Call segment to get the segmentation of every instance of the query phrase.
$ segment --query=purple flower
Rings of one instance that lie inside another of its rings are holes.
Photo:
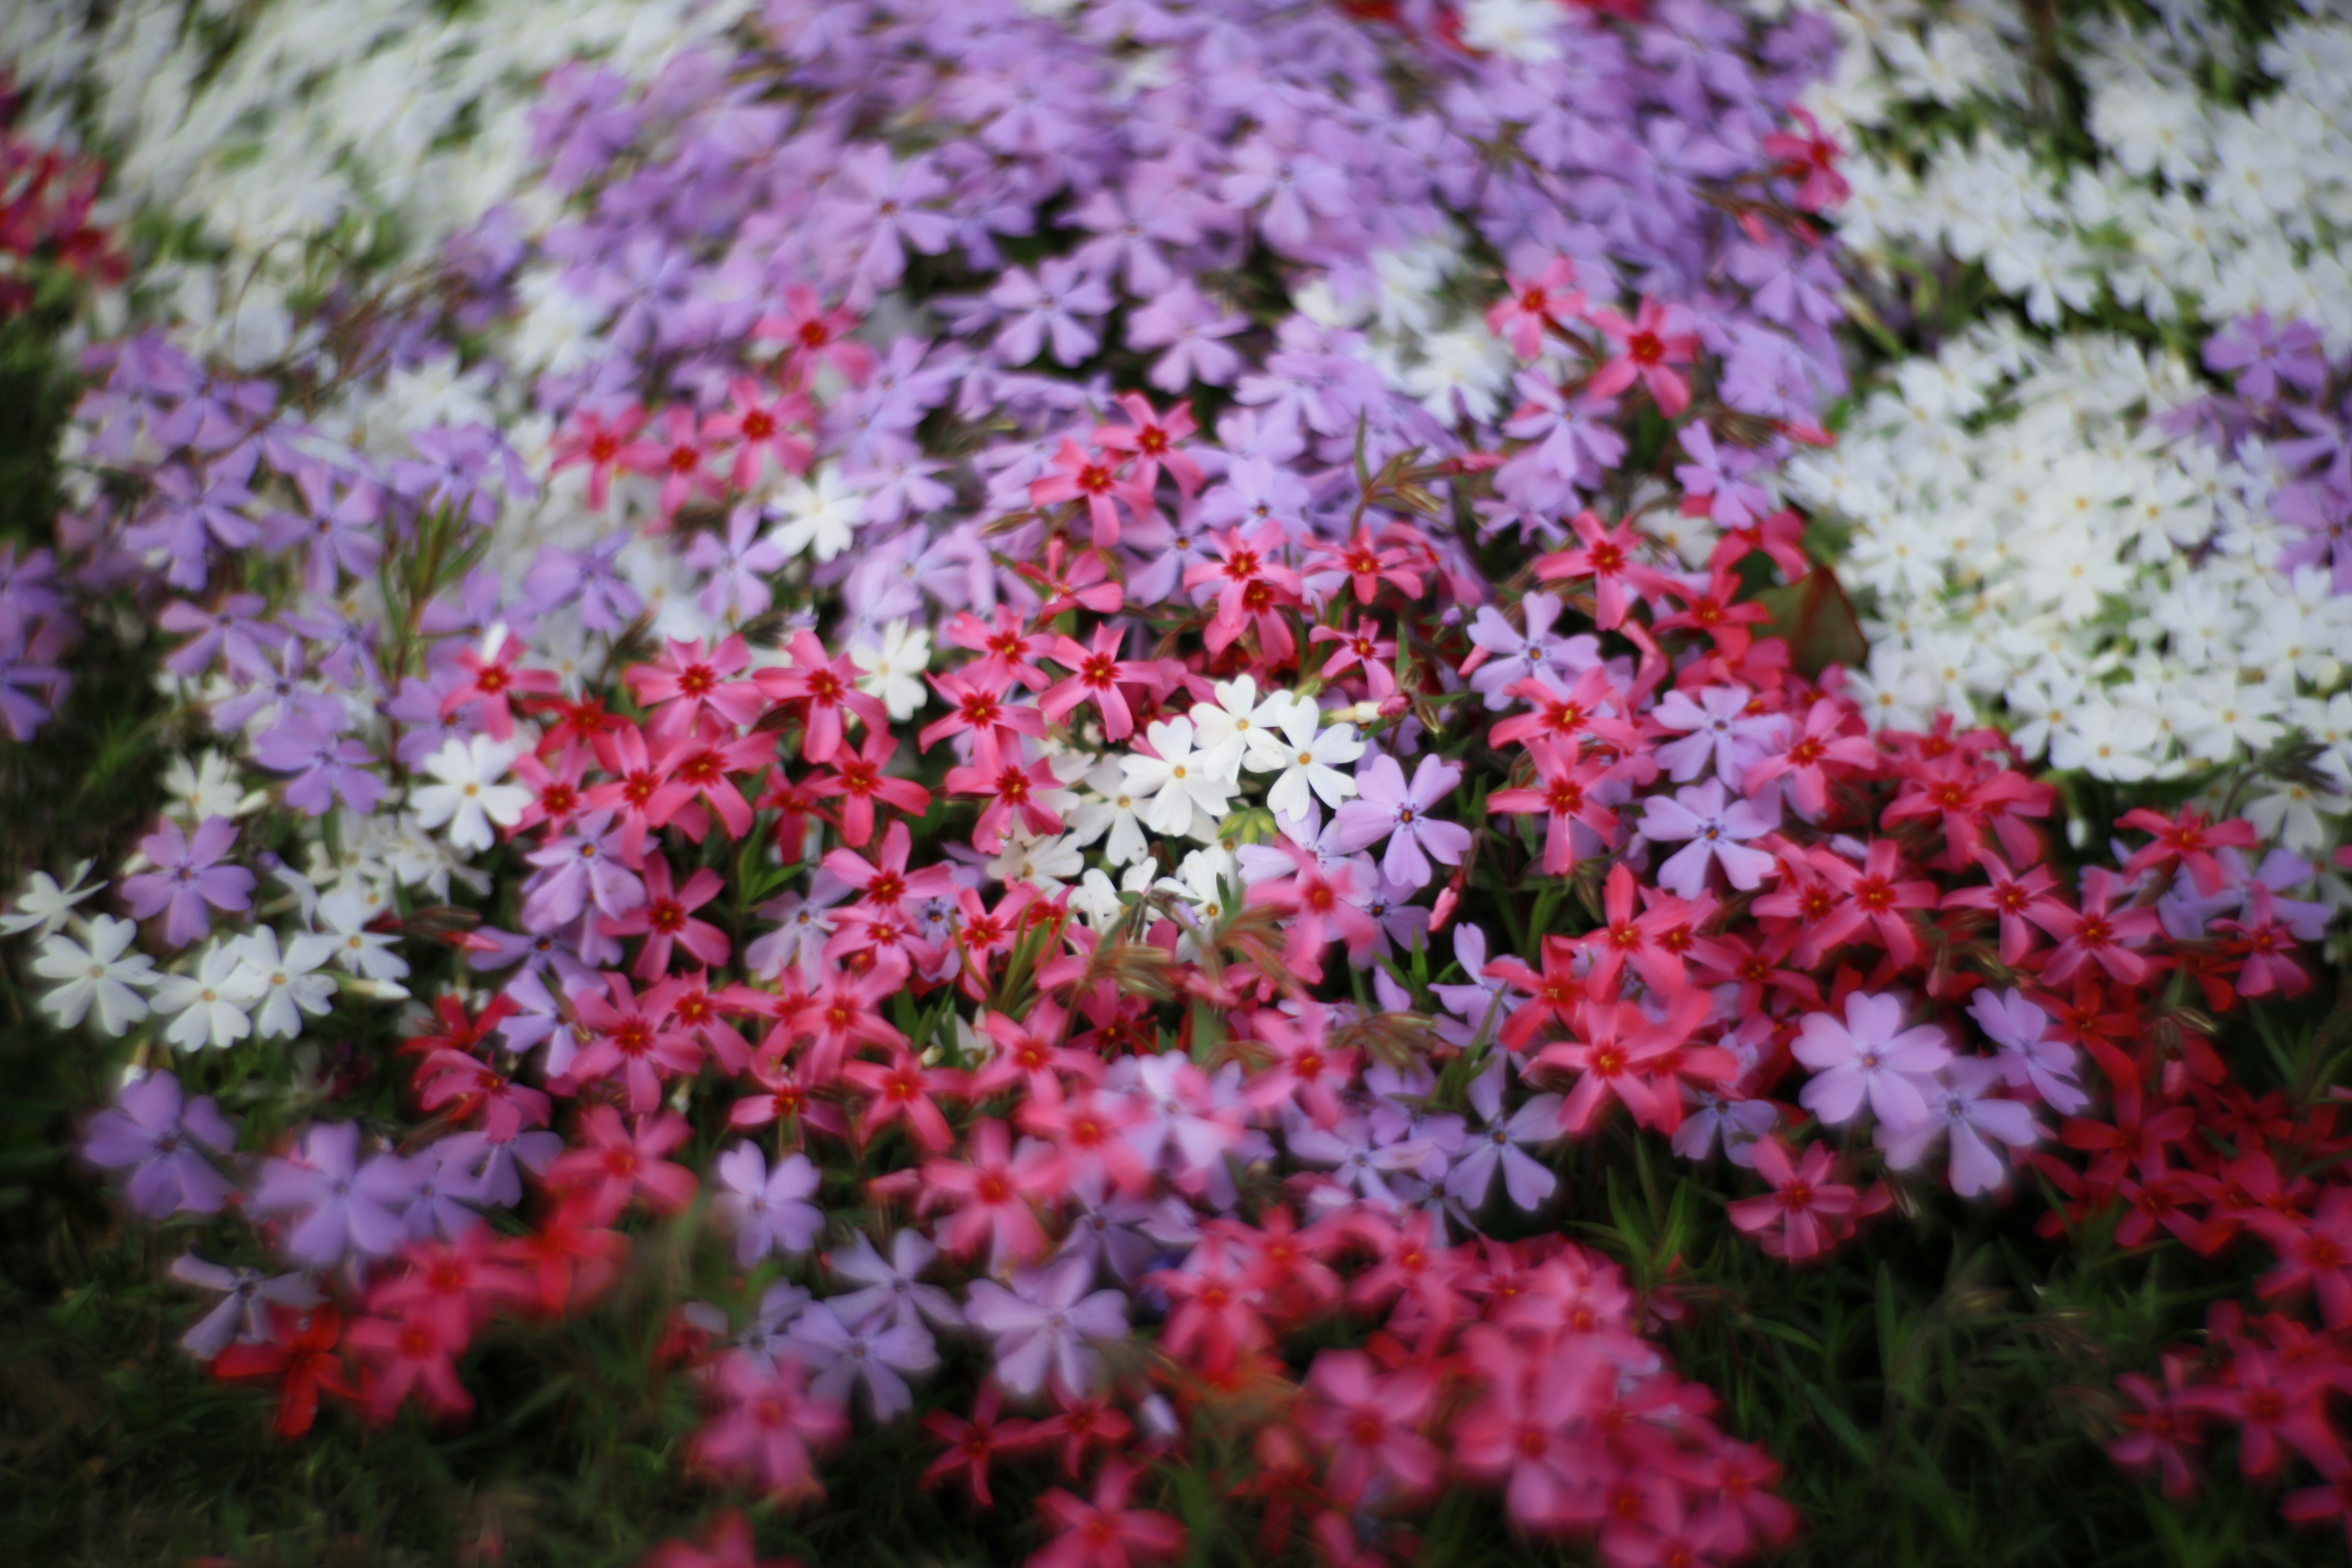
[[[622,833],[612,826],[613,813],[598,810],[573,819],[572,831],[525,858],[541,870],[527,886],[521,918],[527,929],[535,932],[551,931],[579,916],[591,901],[603,915],[618,916],[643,904],[646,896],[642,880],[622,862]]]
[[[748,1268],[773,1251],[805,1252],[824,1230],[824,1214],[807,1198],[818,1188],[819,1173],[804,1154],[796,1152],[779,1162],[772,1173],[759,1146],[746,1142],[721,1154],[716,1164],[721,1192],[712,1201],[713,1215],[736,1233],[738,1264]]]
[[[813,1370],[812,1391],[846,1404],[856,1384],[865,1386],[876,1422],[888,1422],[912,1406],[912,1393],[902,1373],[927,1372],[939,1363],[934,1340],[919,1323],[875,1320],[854,1327],[845,1321],[829,1302],[817,1301],[794,1319],[787,1337],[793,1349]]]
[[[746,621],[763,614],[772,603],[772,593],[763,578],[782,569],[787,556],[778,544],[757,538],[761,525],[758,509],[742,505],[730,513],[724,541],[717,533],[698,533],[686,553],[686,563],[709,575],[698,601],[707,616]]]
[[[1086,1394],[1099,1366],[1100,1355],[1087,1345],[1088,1341],[1123,1338],[1128,1331],[1125,1294],[1113,1289],[1087,1293],[1095,1271],[1090,1258],[1067,1257],[1043,1266],[1016,1269],[1012,1289],[986,1279],[972,1283],[965,1315],[970,1323],[994,1336],[998,1375],[1007,1389],[1018,1395],[1034,1394],[1051,1379],[1062,1393],[1074,1396]]]
[[[181,1337],[181,1343],[199,1359],[208,1361],[233,1342],[265,1342],[273,1337],[267,1310],[271,1303],[303,1310],[318,1305],[325,1299],[305,1275],[291,1273],[270,1278],[254,1269],[216,1265],[189,1253],[173,1261],[170,1270],[173,1278],[200,1288],[225,1293],[225,1299]]]
[[[1357,774],[1359,797],[1342,804],[1336,811],[1334,824],[1340,847],[1351,853],[1388,840],[1381,868],[1391,884],[1416,890],[1432,880],[1431,858],[1448,866],[1458,864],[1473,840],[1469,831],[1455,824],[1439,821],[1430,816],[1462,779],[1461,766],[1432,754],[1422,757],[1409,788],[1396,760],[1384,754],[1374,759]]]
[[[1248,324],[1245,317],[1218,309],[1191,281],[1179,281],[1128,317],[1126,338],[1130,348],[1167,350],[1154,363],[1146,378],[1151,385],[1171,394],[1181,392],[1194,380],[1213,385],[1230,385],[1242,365],[1242,357],[1222,341],[1241,331]]]
[[[1702,689],[1696,702],[1683,690],[1671,691],[1657,706],[1652,715],[1664,729],[1683,732],[1683,738],[1661,745],[1656,752],[1677,782],[1689,782],[1711,765],[1721,781],[1739,789],[1748,769],[1769,753],[1770,740],[1786,722],[1780,715],[1748,715],[1750,692],[1736,685]]]
[[[252,594],[226,595],[216,608],[209,610],[182,600],[165,605],[156,622],[164,630],[193,635],[163,660],[166,668],[181,676],[199,675],[225,652],[232,664],[265,668],[288,639],[282,628],[257,617],[267,605],[263,596]]]
[[[229,912],[247,910],[256,878],[243,867],[219,864],[237,837],[237,829],[226,818],[210,817],[197,826],[192,839],[184,836],[178,825],[167,819],[140,843],[140,850],[158,869],[125,879],[121,887],[133,917],[142,921],[161,912],[165,915],[164,940],[170,946],[184,946],[203,937],[210,928],[209,908]]]
[[[920,1282],[919,1276],[937,1256],[937,1247],[913,1228],[903,1228],[892,1235],[890,1256],[886,1259],[863,1232],[856,1236],[848,1248],[827,1254],[825,1261],[831,1271],[864,1288],[829,1300],[829,1304],[845,1323],[866,1324],[886,1319],[895,1323],[910,1324],[923,1318],[943,1327],[961,1325],[965,1318],[947,1290]]]
[[[415,1200],[423,1177],[417,1163],[392,1153],[378,1154],[362,1164],[359,1160],[360,1129],[356,1121],[314,1124],[303,1137],[299,1160],[276,1159],[269,1161],[250,1201],[253,1213],[299,1215],[282,1243],[289,1257],[317,1268],[331,1267],[351,1252],[368,1257],[388,1256],[409,1234],[403,1214]]]
[[[1915,1129],[1930,1116],[1926,1092],[1933,1084],[1932,1076],[1952,1058],[1941,1029],[1930,1025],[1904,1029],[1902,1005],[1895,996],[1854,992],[1846,998],[1844,1024],[1824,1012],[1803,1017],[1791,1054],[1814,1073],[1801,1091],[1800,1103],[1829,1125],[1849,1121],[1866,1100],[1880,1122],[1898,1134]]]
[[[927,158],[920,156],[898,163],[886,147],[864,146],[841,153],[832,200],[825,204],[827,225],[857,255],[849,301],[853,308],[864,310],[880,290],[895,287],[904,275],[906,248],[931,255],[946,249],[953,238],[954,226],[945,215],[922,205],[948,193],[950,185]]]
[[[472,1167],[478,1156],[478,1143],[460,1133],[443,1138],[411,1160],[410,1168],[416,1183],[403,1216],[408,1237],[413,1240],[456,1239],[481,1223],[481,1215],[467,1200],[481,1201],[482,1179]]]
[[[254,761],[271,771],[297,773],[285,787],[285,802],[312,816],[323,816],[338,799],[360,816],[371,814],[383,798],[387,785],[365,768],[373,759],[366,744],[353,739],[339,738],[313,720],[298,715],[257,738],[251,750]]]
[[[1501,1114],[1506,1065],[1498,1058],[1470,1083],[1467,1096],[1485,1125],[1470,1133],[1465,1148],[1454,1159],[1445,1177],[1444,1194],[1475,1209],[1486,1204],[1498,1171],[1512,1205],[1523,1212],[1533,1211],[1558,1187],[1555,1173],[1525,1152],[1525,1147],[1554,1142],[1561,1136],[1559,1111],[1563,1098],[1555,1092],[1535,1095],[1507,1119]]]
[[[2076,1114],[2089,1106],[2089,1098],[2076,1082],[2075,1048],[2063,1040],[2046,1037],[2050,1024],[2048,1016],[2016,987],[1996,995],[1990,988],[1979,990],[1971,1000],[1969,1013],[2000,1051],[1994,1060],[2011,1089],[2033,1088],[2046,1103],[2063,1114]]]
[[[156,1072],[124,1086],[118,1098],[119,1109],[104,1110],[92,1118],[84,1153],[93,1163],[110,1169],[131,1168],[128,1193],[134,1211],[152,1219],[176,1212],[215,1213],[235,1187],[205,1157],[205,1151],[225,1155],[235,1143],[235,1130],[208,1095],[184,1103],[181,1083],[169,1072]]]
[[[1754,889],[1776,864],[1772,855],[1746,847],[1745,841],[1770,831],[1774,825],[1745,800],[1726,801],[1722,781],[1710,777],[1699,784],[1680,789],[1673,798],[1649,796],[1638,835],[1654,842],[1687,842],[1657,869],[1657,885],[1685,899],[1696,900],[1705,889],[1709,863],[1720,864],[1732,887],[1743,891]]]
[[[1049,337],[1055,360],[1064,365],[1076,365],[1092,354],[1100,344],[1099,333],[1078,317],[1103,315],[1112,308],[1114,298],[1100,280],[1087,277],[1077,264],[1065,258],[1044,261],[1034,276],[1020,267],[1008,269],[989,294],[989,301],[1008,314],[992,344],[1000,360],[1009,366],[1024,365],[1035,359]]]
[[[70,687],[71,677],[47,660],[72,637],[72,624],[60,620],[33,623],[0,615],[0,722],[5,722],[12,738],[20,742],[31,740]]]
[[[2318,329],[2298,318],[2275,326],[2267,311],[2258,311],[2232,322],[2206,342],[2202,354],[2205,366],[2219,373],[2235,372],[2236,393],[2249,401],[2266,404],[2277,400],[2282,378],[2308,396],[2316,397],[2326,385],[2327,372]]]
[[[1883,1122],[1875,1134],[1892,1169],[1907,1169],[1916,1164],[1938,1135],[1948,1134],[1948,1182],[1959,1196],[1973,1196],[2000,1185],[2007,1173],[1987,1137],[2018,1147],[2032,1143],[2042,1132],[2027,1106],[2018,1101],[1990,1097],[1990,1090],[2003,1080],[1999,1066],[1979,1058],[1955,1057],[1942,1068],[1940,1084],[1929,1094],[1927,1115],[1916,1125],[1901,1131]]]

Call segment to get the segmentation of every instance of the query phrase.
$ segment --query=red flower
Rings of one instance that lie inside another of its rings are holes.
[[[750,667],[750,650],[742,637],[730,635],[707,654],[700,641],[669,638],[661,655],[652,663],[632,666],[623,676],[640,705],[651,710],[652,731],[659,740],[671,741],[691,730],[696,719],[706,713],[731,727],[751,723],[767,703],[754,683],[731,679]]]
[[[1092,542],[1097,549],[1106,549],[1118,543],[1120,532],[1116,501],[1123,500],[1142,519],[1154,513],[1150,487],[1120,476],[1126,458],[1111,458],[1089,451],[1066,437],[1054,460],[1055,472],[1028,485],[1031,504],[1040,508],[1082,498],[1088,508]]]
[[[993,1505],[988,1483],[988,1471],[998,1452],[1015,1452],[1034,1443],[1034,1424],[1023,1418],[999,1419],[1004,1391],[992,1379],[983,1384],[969,1421],[943,1411],[926,1414],[921,1420],[926,1430],[948,1447],[948,1452],[933,1462],[924,1475],[925,1485],[934,1485],[960,1475],[969,1488],[976,1504],[984,1509]]]
[[[1606,848],[1617,826],[1616,814],[1599,801],[1594,792],[1612,772],[1608,765],[1580,757],[1573,741],[1564,744],[1541,736],[1528,740],[1527,751],[1536,768],[1535,786],[1499,790],[1487,796],[1488,810],[1511,815],[1544,814],[1549,821],[1542,866],[1545,875],[1563,876],[1574,868],[1574,825],[1582,824]]]
[[[313,1424],[321,1390],[355,1402],[361,1395],[348,1377],[337,1350],[342,1321],[335,1307],[322,1304],[304,1318],[282,1309],[273,1310],[272,1321],[282,1338],[273,1342],[230,1344],[222,1349],[210,1364],[215,1375],[227,1380],[275,1379],[280,1384],[280,1398],[273,1427],[282,1437],[290,1438],[304,1435]]]
[[[785,473],[804,474],[815,452],[811,442],[793,433],[795,427],[812,426],[817,416],[806,395],[790,391],[770,395],[755,378],[738,375],[730,384],[731,407],[704,419],[701,435],[716,449],[730,444],[736,447],[727,478],[736,491],[751,491],[761,478],[765,458],[771,456]]]
[[[706,966],[725,964],[730,943],[719,928],[692,918],[692,911],[710,902],[725,887],[721,877],[709,868],[698,868],[681,889],[673,889],[673,875],[665,858],[650,854],[640,869],[646,895],[645,902],[617,917],[599,917],[599,930],[607,936],[646,936],[632,972],[640,981],[654,982],[668,972],[674,946],[681,946]],[[575,1062],[574,1076],[582,1076]]]
[[[901,1050],[886,1065],[854,1060],[843,1068],[842,1076],[866,1093],[870,1102],[858,1125],[858,1142],[868,1142],[880,1129],[895,1121],[904,1122],[919,1147],[934,1154],[952,1143],[954,1135],[935,1101],[941,1097],[963,1097],[966,1092],[965,1074],[953,1068],[925,1068],[919,1059]]]
[[[1113,742],[1123,740],[1135,731],[1132,710],[1119,689],[1122,684],[1148,684],[1156,672],[1155,661],[1124,661],[1118,656],[1124,631],[1114,625],[1103,625],[1094,631],[1091,647],[1066,636],[1056,637],[1047,657],[1074,673],[1045,690],[1038,704],[1045,719],[1058,722],[1082,703],[1094,702],[1102,714],[1105,737]]]
[[[829,659],[821,642],[812,631],[795,631],[787,647],[793,663],[788,667],[761,668],[753,675],[760,690],[772,701],[800,707],[805,726],[801,752],[808,762],[822,763],[831,763],[842,744],[846,717],[856,716],[870,729],[887,729],[887,714],[881,702],[856,688],[862,670],[847,654]]]
[[[660,477],[657,505],[664,520],[671,518],[688,500],[724,494],[719,480],[708,469],[709,450],[704,445],[694,413],[688,407],[673,406],[662,412],[660,434],[656,437],[630,442],[618,454],[620,465],[633,471]]]
[[[1559,329],[1585,312],[1586,295],[1572,287],[1577,275],[1573,260],[1564,256],[1553,256],[1541,272],[1530,278],[1507,271],[1507,296],[1486,312],[1487,328],[1507,340],[1518,359],[1530,361],[1538,355],[1546,328]]]

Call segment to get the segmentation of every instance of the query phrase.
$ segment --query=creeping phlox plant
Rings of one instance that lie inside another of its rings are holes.
[[[2341,245],[2352,211],[2352,33],[2340,13],[2294,16],[2261,39],[2200,4],[2141,26],[2105,16],[2066,24],[2083,86],[2064,90],[2034,62],[2048,58],[2026,7],[1843,11],[1839,73],[1808,100],[1841,141],[1855,144],[1842,237],[1874,276],[1884,342],[1899,351],[1833,450],[1791,467],[1791,493],[1853,530],[1842,575],[1864,594],[1872,652],[1863,693],[1882,721],[1913,727],[1935,710],[1980,713],[2007,726],[2025,755],[2109,783],[2213,784],[2204,804],[2220,811],[2243,762],[2262,764],[2240,796],[2252,820],[2303,854],[2321,858],[2338,841],[2351,773],[2343,679],[2352,625],[2334,553],[2351,511],[2337,368],[2352,347],[2352,284]],[[2233,417],[2200,415],[2205,397],[2235,392]]]
[[[2347,1368],[2341,1149],[2318,1075],[2257,1098],[2221,1055],[2222,1016],[2312,990],[2317,870],[2233,812],[2132,810],[2111,858],[2078,863],[2057,795],[2001,733],[1933,716],[1890,727],[1841,667],[1843,597],[1778,490],[1839,393],[1836,149],[1788,107],[1830,54],[1820,21],[1762,28],[1708,6],[1397,5],[779,4],[720,49],[685,53],[641,87],[590,64],[553,71],[529,115],[543,202],[484,215],[428,279],[307,305],[280,363],[225,366],[154,329],[89,350],[59,557],[76,595],[153,608],[190,749],[163,781],[172,804],[110,882],[37,876],[10,912],[55,1023],[131,1040],[130,1078],[85,1144],[141,1215],[189,1227],[176,1278],[216,1295],[184,1341],[223,1379],[267,1385],[289,1438],[322,1418],[464,1420],[488,1338],[591,1312],[662,1247],[714,1249],[732,1271],[649,1352],[698,1392],[692,1471],[781,1515],[824,1494],[832,1458],[882,1433],[976,1510],[1034,1503],[1003,1536],[1056,1565],[1170,1560],[1213,1528],[1256,1559],[1396,1560],[1477,1507],[1622,1564],[1739,1561],[1796,1530],[1776,1465],[1674,1368],[1666,1336],[1706,1309],[1674,1251],[1616,1258],[1570,1237],[1623,1166],[1674,1159],[1773,1267],[1816,1267],[1908,1211],[2046,1190],[2050,1232],[2254,1258],[2270,1315],[2219,1317],[2116,1452],[2188,1484],[2187,1447],[2232,1426],[2250,1473],[2347,1468],[2325,1399]],[[751,1530],[734,1514],[656,1562],[750,1563]]]

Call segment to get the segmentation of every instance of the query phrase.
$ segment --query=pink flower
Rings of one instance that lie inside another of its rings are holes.
[[[1435,1484],[1444,1468],[1440,1450],[1417,1430],[1434,1405],[1439,1384],[1434,1367],[1419,1363],[1382,1375],[1370,1356],[1359,1351],[1326,1351],[1318,1354],[1307,1378],[1298,1423],[1328,1450],[1331,1489],[1344,1500],[1361,1500],[1375,1481],[1387,1481],[1404,1493],[1423,1492]]]
[[[646,895],[643,902],[618,916],[601,917],[597,925],[605,935],[646,937],[631,972],[641,981],[655,981],[668,972],[674,946],[682,946],[704,965],[724,965],[730,952],[729,940],[716,926],[692,917],[692,911],[710,902],[724,889],[723,879],[710,868],[698,868],[682,889],[674,889],[668,863],[659,855],[646,856],[641,873]]]
[[[1559,328],[1585,311],[1586,296],[1572,287],[1577,274],[1573,260],[1564,256],[1553,256],[1541,272],[1530,278],[1507,272],[1507,295],[1486,312],[1487,328],[1506,339],[1519,360],[1532,360],[1538,354],[1546,328]]]
[[[1632,321],[1612,311],[1592,310],[1587,318],[1617,345],[1617,352],[1592,376],[1585,387],[1588,397],[1606,397],[1621,392],[1638,380],[1648,390],[1662,414],[1671,418],[1685,410],[1691,399],[1687,381],[1671,366],[1689,363],[1696,357],[1700,345],[1687,308],[1643,298]]]
[[[1186,1533],[1178,1520],[1163,1512],[1127,1507],[1139,1468],[1119,1459],[1106,1460],[1098,1475],[1091,1501],[1057,1488],[1039,1498],[1039,1509],[1062,1534],[1029,1560],[1031,1568],[1127,1568],[1137,1560],[1154,1561],[1174,1557],[1182,1548]]]
[[[738,1351],[720,1361],[716,1384],[721,1412],[698,1434],[693,1445],[695,1458],[710,1468],[757,1480],[762,1488],[791,1501],[821,1494],[811,1450],[841,1437],[848,1425],[841,1404],[817,1396],[808,1391],[806,1370],[797,1359],[787,1355],[767,1363]]]
[[[1828,1180],[1832,1163],[1831,1151],[1820,1142],[1808,1146],[1800,1163],[1791,1164],[1786,1146],[1769,1135],[1752,1144],[1755,1170],[1777,1189],[1769,1195],[1737,1201],[1728,1205],[1727,1215],[1741,1231],[1759,1235],[1767,1251],[1799,1263],[1820,1254],[1833,1238],[1832,1227],[1854,1211],[1858,1200],[1853,1187]]]
[[[558,1157],[550,1169],[551,1179],[558,1187],[585,1194],[592,1210],[604,1224],[618,1216],[633,1196],[641,1196],[657,1212],[676,1212],[690,1203],[699,1185],[692,1172],[662,1158],[692,1136],[685,1117],[670,1111],[655,1118],[637,1117],[634,1129],[625,1125],[619,1112],[607,1104],[588,1108],[582,1123],[584,1145]]]

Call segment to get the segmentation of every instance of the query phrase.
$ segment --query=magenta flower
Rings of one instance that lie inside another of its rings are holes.
[[[249,909],[254,873],[239,866],[219,864],[237,837],[237,828],[225,817],[210,817],[197,826],[192,838],[184,835],[178,824],[166,819],[139,845],[140,851],[158,868],[126,879],[121,886],[132,916],[142,921],[159,913],[164,914],[164,942],[176,948],[200,940],[209,930],[212,908],[228,913]]]
[[[1431,859],[1448,866],[1457,865],[1472,842],[1471,832],[1458,825],[1436,820],[1428,814],[1442,804],[1462,778],[1461,766],[1432,754],[1422,757],[1409,787],[1396,759],[1383,753],[1358,774],[1359,797],[1338,806],[1334,824],[1340,847],[1351,853],[1388,840],[1381,868],[1390,882],[1403,889],[1420,889],[1432,879]]]
[[[206,1158],[205,1152],[225,1155],[235,1144],[235,1130],[209,1095],[184,1102],[182,1087],[173,1073],[157,1072],[123,1086],[116,1108],[100,1111],[91,1121],[83,1154],[94,1163],[109,1169],[130,1169],[129,1196],[134,1211],[153,1219],[176,1212],[216,1213],[235,1187]]]

